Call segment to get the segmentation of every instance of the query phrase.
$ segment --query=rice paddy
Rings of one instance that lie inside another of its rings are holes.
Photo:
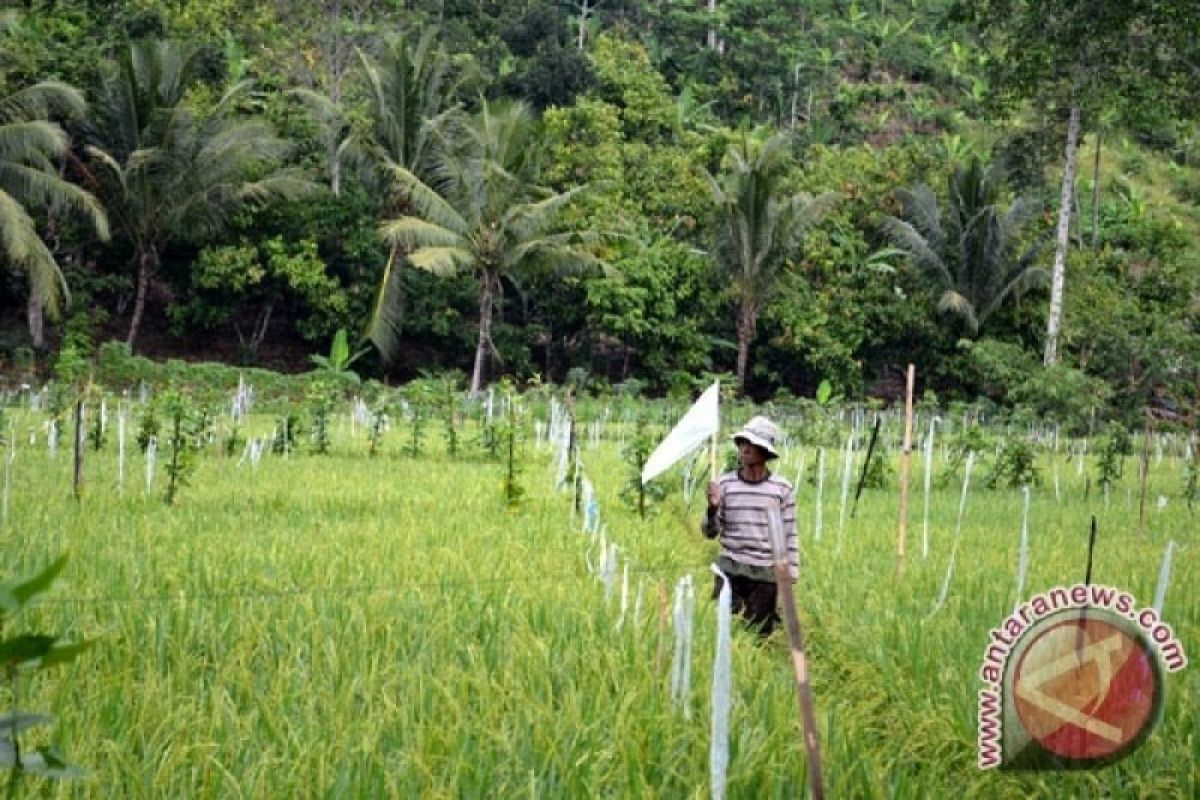
[[[205,447],[174,505],[164,504],[163,448],[147,491],[145,457],[129,433],[122,473],[113,425],[103,449],[86,451],[80,500],[73,497],[69,437],[50,453],[44,413],[18,407],[7,411],[15,449],[6,496],[4,578],[30,574],[65,551],[71,562],[46,598],[13,625],[97,642],[78,662],[34,678],[22,704],[56,716],[46,735],[88,774],[61,783],[24,779],[25,789],[43,796],[151,798],[388,797],[418,798],[709,797],[710,693],[716,624],[709,569],[716,547],[698,534],[702,487],[685,503],[678,467],[665,483],[669,494],[644,521],[618,497],[630,473],[618,450],[629,434],[611,417],[581,415],[580,465],[595,493],[600,528],[588,533],[569,486],[556,488],[556,452],[543,434],[550,412],[531,403],[518,441],[523,494],[514,506],[504,499],[504,467],[470,442],[479,432],[475,414],[462,425],[462,452],[452,457],[432,424],[419,456],[407,455],[402,418],[368,457],[368,430],[336,416],[328,455],[312,454],[303,437],[284,455]],[[1194,797],[1200,794],[1200,674],[1193,666],[1168,677],[1163,720],[1142,748],[1116,765],[1090,773],[985,772],[976,768],[977,675],[989,633],[1015,605],[1023,499],[1021,490],[932,484],[925,556],[921,450],[913,454],[907,568],[896,572],[896,486],[865,490],[853,515],[846,510],[841,446],[827,447],[822,458],[796,438],[775,466],[798,485],[802,570],[796,601],[807,641],[828,797]],[[1141,531],[1136,456],[1106,493],[1097,489],[1092,454],[1081,469],[1064,447],[1038,451],[1043,484],[1031,488],[1026,595],[1083,580],[1089,517],[1099,518],[1092,581],[1123,588],[1150,606],[1168,541],[1177,543],[1162,613],[1194,662],[1200,652],[1200,601],[1195,516],[1181,497],[1186,455],[1174,439],[1150,460],[1145,531]],[[806,795],[806,769],[786,636],[762,643],[734,624],[728,798],[792,798]],[[676,582],[687,574],[695,581],[696,605],[688,692],[673,704],[669,674],[675,646],[671,613]],[[248,419],[242,434],[267,436],[275,421],[263,415]],[[604,573],[602,541],[616,546],[616,572]],[[957,529],[960,537],[954,573],[945,581]]]

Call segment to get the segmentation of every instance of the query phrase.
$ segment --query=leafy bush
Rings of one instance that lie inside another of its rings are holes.
[[[1018,438],[1010,438],[1003,441],[992,466],[984,482],[988,488],[1018,488],[1023,486],[1040,484],[1040,477],[1036,468],[1036,451],[1028,441]]]

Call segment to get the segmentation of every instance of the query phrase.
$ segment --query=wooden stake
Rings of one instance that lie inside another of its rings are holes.
[[[81,499],[84,440],[84,406],[82,398],[76,401],[75,414],[74,461],[73,484],[73,495],[77,501]]]
[[[870,464],[876,444],[880,428],[881,420],[881,415],[876,414],[874,425],[866,455],[860,475],[860,479],[854,495],[854,500],[850,514],[851,518],[854,518],[860,496],[865,484]]]
[[[822,771],[819,742],[815,716],[815,708],[809,680],[802,632],[799,623],[792,586],[792,578],[781,518],[778,513],[768,513],[768,523],[772,539],[773,565],[779,601],[782,608],[789,639],[802,722],[810,791],[814,800],[824,800]]]
[[[905,567],[908,512],[908,494],[913,431],[913,398],[915,378],[915,365],[909,364],[907,368],[906,385],[905,426],[900,468],[900,492],[897,546],[898,571],[902,575]]]

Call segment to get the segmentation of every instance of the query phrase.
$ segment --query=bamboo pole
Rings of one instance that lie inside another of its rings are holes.
[[[913,398],[915,378],[915,365],[909,364],[907,368],[906,383],[905,426],[900,468],[900,492],[897,543],[897,564],[898,570],[902,575],[905,567],[908,512],[908,494],[913,431]]]

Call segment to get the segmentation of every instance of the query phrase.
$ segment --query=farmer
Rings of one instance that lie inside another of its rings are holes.
[[[794,489],[787,480],[770,472],[766,462],[779,456],[775,446],[778,429],[767,417],[756,416],[732,437],[738,451],[739,469],[727,473],[709,483],[707,493],[708,507],[700,528],[707,538],[719,538],[721,546],[717,566],[730,579],[733,612],[739,614],[766,638],[780,620],[777,608],[777,588],[772,567],[773,554],[766,512],[773,509],[780,515],[793,582],[798,578],[798,555]],[[722,586],[721,578],[716,575],[713,597],[717,597]]]

